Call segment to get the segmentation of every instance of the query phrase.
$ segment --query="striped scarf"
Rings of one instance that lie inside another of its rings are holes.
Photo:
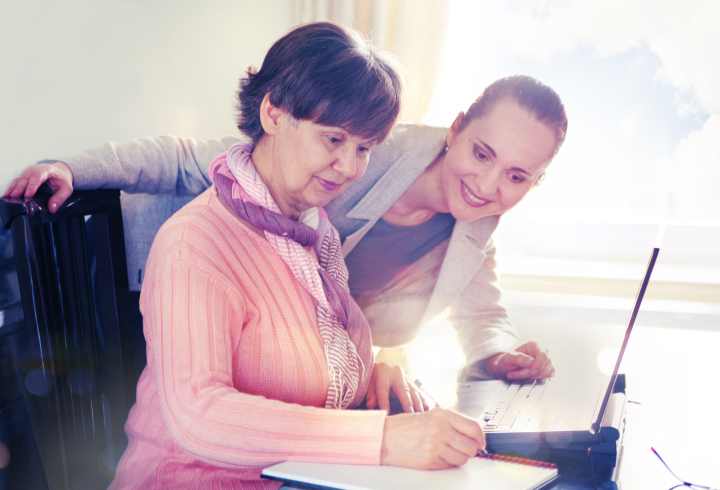
[[[226,153],[219,156],[211,163],[209,171],[220,198],[243,220],[263,230],[267,240],[287,265],[295,277],[317,302],[318,326],[328,366],[330,383],[325,407],[334,409],[354,407],[361,403],[366,393],[374,362],[369,325],[362,312],[351,296],[347,284],[348,272],[342,256],[339,234],[331,224],[322,208],[312,208],[302,213],[299,222],[283,215],[256,170],[250,158],[253,146],[246,144],[236,144]],[[317,257],[317,261],[303,248],[313,244]]]

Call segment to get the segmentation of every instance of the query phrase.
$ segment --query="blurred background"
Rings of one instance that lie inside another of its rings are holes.
[[[559,91],[571,120],[567,140],[542,185],[507,217],[498,237],[500,253],[522,259],[519,269],[555,270],[563,264],[538,259],[568,258],[569,272],[592,273],[584,260],[643,261],[661,223],[669,225],[663,256],[686,268],[674,271],[674,280],[705,283],[720,272],[720,194],[715,187],[720,179],[720,40],[714,27],[720,20],[720,4],[713,1],[678,2],[645,0],[590,2],[563,1],[391,0],[216,0],[205,2],[179,0],[19,1],[4,6],[0,27],[0,50],[3,68],[0,80],[0,186],[4,187],[23,167],[40,159],[61,157],[111,141],[167,134],[203,139],[235,133],[233,97],[239,78],[250,65],[259,65],[271,43],[299,22],[329,19],[352,25],[397,54],[408,70],[408,103],[403,120],[446,127],[494,79],[513,74],[530,74]]]
[[[0,185],[2,189],[22,168],[41,159],[57,159],[111,141],[168,134],[205,140],[235,133],[234,95],[238,80],[250,65],[259,66],[268,47],[297,23],[331,19],[355,27],[397,55],[408,71],[408,95],[404,121],[447,127],[494,79],[515,74],[531,75],[554,88],[563,98],[570,121],[567,139],[542,185],[505,216],[495,238],[505,303],[524,340],[539,340],[550,347],[559,372],[578,368],[609,369],[644,268],[661,227],[666,226],[661,253],[624,370],[675,376],[685,382],[686,396],[709,377],[690,363],[674,364],[675,346],[689,356],[712,356],[720,340],[720,76],[720,3],[714,0],[680,2],[675,0],[536,1],[428,0],[85,0],[5,2],[0,19]],[[409,348],[422,377],[453,375],[462,359],[450,329],[440,320]],[[705,467],[695,454],[678,449],[669,455],[694,474]],[[634,387],[636,396],[647,389],[647,404],[664,402],[652,396],[653,377],[646,377],[647,385]],[[648,425],[663,425],[663,410]],[[451,397],[455,387],[446,384],[444,397]]]

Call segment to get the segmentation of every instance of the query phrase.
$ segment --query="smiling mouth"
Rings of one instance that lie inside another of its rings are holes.
[[[483,199],[478,197],[472,193],[464,182],[461,182],[461,192],[462,196],[466,203],[473,207],[480,207],[484,206],[493,202],[493,201]]]
[[[340,184],[330,181],[325,180],[318,177],[316,177],[317,180],[322,187],[328,191],[334,191],[338,188]]]

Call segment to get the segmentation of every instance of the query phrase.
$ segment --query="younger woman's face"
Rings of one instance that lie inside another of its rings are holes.
[[[502,214],[517,204],[538,181],[556,151],[557,139],[553,129],[542,123],[512,100],[501,100],[485,115],[472,121],[463,130],[459,131],[460,115],[449,130],[447,138],[448,149],[438,162],[439,186],[442,201],[447,209],[458,221],[470,221],[486,216]]]

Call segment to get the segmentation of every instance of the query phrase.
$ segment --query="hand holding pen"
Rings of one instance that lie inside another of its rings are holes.
[[[423,392],[426,397],[434,403],[438,408],[440,405],[435,399],[424,387],[422,383],[419,379],[415,379],[414,384]],[[490,454],[483,448],[479,448],[477,452],[477,456],[488,458]]]

